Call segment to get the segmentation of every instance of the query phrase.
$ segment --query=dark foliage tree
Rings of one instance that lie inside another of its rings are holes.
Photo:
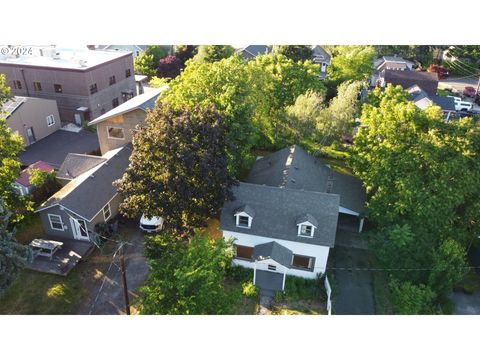
[[[225,117],[212,106],[201,107],[197,106],[173,109],[170,105],[160,104],[147,115],[146,124],[136,132],[133,139],[134,150],[131,156],[131,163],[122,179],[117,182],[120,193],[125,199],[120,208],[121,212],[128,216],[136,216],[143,213],[149,216],[162,216],[170,228],[182,231],[204,225],[207,218],[217,213],[223,205],[224,201],[232,197],[230,187],[236,182],[227,169],[229,145],[225,135]]]
[[[182,62],[175,56],[169,55],[164,58],[160,60],[157,71],[157,75],[162,78],[168,78],[173,79],[179,75],[183,67]]]
[[[195,56],[197,52],[197,47],[194,45],[179,45],[175,47],[175,51],[174,54],[180,61],[182,65],[182,67],[184,67],[187,61]]]
[[[273,48],[273,52],[284,55],[289,58],[296,62],[301,61],[312,60],[313,52],[312,47],[305,45],[274,45]]]

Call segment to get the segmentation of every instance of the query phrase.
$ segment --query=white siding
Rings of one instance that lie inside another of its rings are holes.
[[[234,244],[253,247],[257,245],[273,241],[277,242],[281,245],[291,250],[294,254],[307,256],[315,258],[314,271],[306,271],[295,269],[288,269],[286,274],[307,278],[316,278],[317,274],[325,272],[329,252],[330,248],[326,246],[314,245],[307,244],[284,240],[258,236],[234,232],[228,231],[223,231],[223,235],[225,239],[235,238]],[[253,268],[255,263],[238,259],[234,259],[233,264],[240,265],[249,268]],[[262,266],[267,266],[268,262],[261,262],[266,265],[261,265],[257,261],[257,269],[264,270]],[[278,266],[276,270],[280,269]],[[282,272],[283,268],[279,271]]]

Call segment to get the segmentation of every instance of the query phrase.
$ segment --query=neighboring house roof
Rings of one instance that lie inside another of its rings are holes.
[[[410,93],[411,100],[415,103],[416,106],[423,110],[425,109],[433,103],[435,105],[440,107],[444,111],[455,111],[455,100],[451,97],[432,95],[429,96],[423,89],[417,85],[414,85],[409,88],[406,91]]]
[[[103,157],[81,154],[69,153],[62,164],[57,174],[57,178],[62,179],[68,180],[72,180],[79,176],[85,172],[102,163],[107,160]]]
[[[298,145],[294,145],[283,149],[262,158],[256,161],[253,166],[246,181],[250,183],[271,186],[310,191],[331,193],[340,195],[340,206],[360,214],[365,210],[366,193],[362,183],[357,177],[339,173],[324,164],[314,156],[309,154]],[[301,213],[310,211],[306,210]],[[316,215],[316,219],[320,220]]]
[[[274,241],[270,242],[264,243],[255,246],[253,250],[253,258],[261,261],[262,260],[271,259],[282,265],[286,267],[291,267],[293,253],[291,250],[285,247]]]
[[[313,57],[314,62],[324,62],[328,64],[329,64],[331,60],[331,56],[320,46],[318,45],[314,45],[313,47],[312,45]]]
[[[7,119],[10,115],[11,115],[24,103],[29,99],[26,97],[22,97],[16,96],[4,103],[2,107],[2,111],[5,115]]]
[[[22,171],[19,178],[15,181],[19,184],[27,188],[31,186],[30,181],[30,170],[33,169],[37,169],[43,171],[49,172],[53,172],[54,168],[48,164],[42,161],[37,161],[36,163],[32,164],[23,170]]]
[[[136,109],[141,109],[145,111],[154,107],[157,99],[161,92],[165,90],[168,86],[164,86],[164,87],[152,90],[140,95],[136,96],[116,107],[97,118],[88,123],[89,125],[93,125],[101,122],[116,116],[118,116]]]
[[[125,146],[108,152],[102,156],[107,160],[103,162],[82,174],[70,182],[41,205],[35,212],[42,211],[54,206],[62,206],[77,215],[89,221],[117,194],[117,190],[113,184],[114,181],[121,178],[129,165],[129,158],[132,150],[130,145]]]
[[[414,85],[418,86],[423,90],[430,96],[436,95],[438,86],[438,73],[422,72],[412,71],[390,70],[386,70],[382,71],[381,77],[385,78],[384,79],[385,83],[390,83],[395,86],[398,85],[402,86],[405,89],[407,89]]]
[[[384,56],[380,58],[375,60],[374,61],[374,65],[377,70],[386,63],[398,64],[402,64],[406,67],[411,68],[416,65],[414,64],[416,63],[403,59],[402,57],[396,56]]]
[[[335,242],[335,237],[337,225],[340,199],[338,195],[309,191],[245,183],[241,182],[238,186],[233,186],[232,189],[235,200],[226,202],[221,213],[220,226],[222,230],[296,242],[333,247]],[[306,212],[318,219],[318,226],[313,238],[298,236],[297,218]],[[245,205],[250,206],[255,212],[250,228],[237,227],[234,215],[238,208]]]
[[[69,153],[90,153],[98,150],[100,146],[97,134],[84,130],[77,132],[67,131],[61,129],[28,146],[19,156],[22,164],[29,165],[40,160],[46,162],[58,170]]]
[[[249,54],[254,57],[259,55],[263,55],[264,54],[269,53],[272,51],[270,47],[266,45],[248,45],[248,46],[237,49],[236,53],[237,52],[245,52]]]

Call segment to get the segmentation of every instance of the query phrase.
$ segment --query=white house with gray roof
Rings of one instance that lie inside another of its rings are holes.
[[[221,214],[220,225],[225,239],[233,239],[235,248],[234,264],[254,269],[254,283],[264,289],[273,290],[283,290],[286,274],[312,279],[325,272],[330,249],[334,247],[337,229],[342,215],[359,220],[359,231],[363,225],[362,215],[364,211],[365,192],[361,182],[352,176],[341,174],[322,164],[313,156],[307,153],[300,146],[292,146],[257,160],[253,166],[246,181],[239,184],[232,189],[235,200],[226,202]]]

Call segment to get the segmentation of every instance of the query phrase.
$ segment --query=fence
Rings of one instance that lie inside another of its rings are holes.
[[[327,275],[325,275],[324,284],[327,296],[327,307],[328,315],[331,315],[332,304],[331,301],[331,296],[332,290]]]

